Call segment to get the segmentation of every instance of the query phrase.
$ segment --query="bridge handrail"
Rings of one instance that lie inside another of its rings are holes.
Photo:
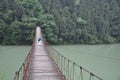
[[[76,66],[79,67],[80,70],[80,75],[82,75],[82,73],[83,71],[87,72],[90,76],[89,76],[89,80],[92,80],[92,77],[95,77],[97,80],[103,80],[103,79],[92,72],[88,70],[85,68],[75,63],[75,62],[67,58],[68,58],[63,55],[51,46],[47,42],[48,48],[50,52],[49,53],[50,53],[51,57],[53,58],[54,61],[58,66],[62,72],[65,75],[66,78],[67,78],[66,80],[71,80],[71,79],[68,78],[68,77],[66,77],[67,75],[65,74],[65,72],[64,72],[65,70],[62,70],[63,69],[62,67],[65,67],[67,64],[70,64],[71,61],[71,64],[72,64],[73,68]],[[74,77],[75,75],[74,75],[74,72],[73,72],[72,76],[73,75],[73,79],[72,80],[74,80]],[[81,80],[83,80],[82,76],[81,76]],[[58,58],[61,58],[61,59],[59,59],[59,61],[58,61]],[[51,52],[54,51],[54,52]],[[67,63],[67,64],[64,63]],[[67,65],[70,66],[70,65]],[[62,64],[60,65],[60,64]],[[73,71],[74,71],[74,70]],[[80,80],[80,79],[79,80]]]
[[[28,69],[30,61],[30,55],[32,55],[33,47],[35,44],[35,38],[33,43],[32,46],[32,47],[26,57],[20,68],[15,72],[15,78],[14,76],[13,80],[24,80],[24,78],[26,75],[26,73]],[[20,73],[21,73],[21,74],[20,75]]]
[[[20,68],[15,72],[15,76],[13,80],[19,80],[19,76],[20,72],[23,72],[24,75],[25,68],[27,61],[28,58],[30,54],[30,52],[29,52],[26,58],[25,59],[25,60],[22,64]]]

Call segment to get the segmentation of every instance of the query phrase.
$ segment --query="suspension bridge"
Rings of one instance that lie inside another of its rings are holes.
[[[33,42],[32,47],[27,56],[25,60],[19,69],[16,71],[15,76],[13,80],[103,80],[103,79],[92,72],[90,72],[90,71],[86,69],[81,66],[78,65],[74,62],[70,60],[66,57],[61,54],[49,45],[46,41],[42,34],[41,29],[40,27],[36,27],[35,37]]]

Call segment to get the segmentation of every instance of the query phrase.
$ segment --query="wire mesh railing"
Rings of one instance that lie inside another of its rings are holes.
[[[48,46],[49,53],[51,57],[54,61],[55,63],[58,67],[62,73],[65,77],[65,80],[104,80],[95,74],[89,71],[81,66],[80,66],[66,57],[61,54],[49,45]]]

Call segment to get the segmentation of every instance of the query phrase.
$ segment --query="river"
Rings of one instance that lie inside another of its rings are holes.
[[[109,45],[68,45],[52,46],[62,54],[68,58],[92,72],[101,77],[105,80],[120,80],[120,44],[113,44]],[[4,79],[2,80],[12,80],[15,74],[15,71],[18,70],[18,69],[24,60],[31,47],[29,46],[0,46],[0,77],[3,73],[4,75]]]
[[[114,44],[110,45],[74,45],[58,46],[54,46],[55,50],[56,49],[65,56],[73,61],[87,69],[92,72],[99,76],[105,80],[120,80],[120,44]]]
[[[2,80],[13,80],[13,78],[15,75],[15,73],[19,68],[23,62],[26,56],[30,49],[30,46],[0,46],[0,77],[4,75],[4,79]]]

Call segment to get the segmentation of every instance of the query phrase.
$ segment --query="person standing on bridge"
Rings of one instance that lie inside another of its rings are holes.
[[[41,45],[42,44],[42,40],[40,36],[38,39],[38,44]]]
[[[38,42],[42,41],[41,40],[41,38],[39,36]]]

